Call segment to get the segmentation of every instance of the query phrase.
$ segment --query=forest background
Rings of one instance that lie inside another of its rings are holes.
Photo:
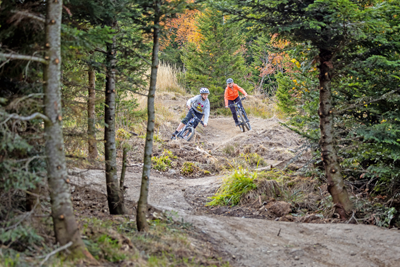
[[[399,1],[261,1],[159,1],[68,1],[58,7],[61,35],[60,58],[51,58],[48,27],[57,24],[57,14],[48,9],[43,1],[0,1],[0,137],[1,244],[15,249],[7,252],[10,259],[15,259],[18,251],[25,251],[31,243],[42,247],[43,239],[32,226],[23,224],[20,213],[40,209],[42,214],[58,214],[48,195],[49,164],[45,144],[48,137],[43,113],[48,77],[42,66],[52,62],[60,68],[60,103],[49,103],[63,110],[55,118],[62,122],[63,152],[69,160],[88,160],[88,166],[106,166],[110,214],[124,214],[123,195],[116,172],[116,158],[133,149],[127,141],[134,133],[146,138],[145,166],[149,166],[155,127],[161,124],[156,114],[166,112],[162,106],[154,106],[154,90],[170,91],[183,95],[196,95],[200,87],[209,87],[213,115],[230,115],[222,105],[226,78],[231,78],[248,92],[264,101],[276,103],[277,111],[287,119],[284,125],[307,139],[314,157],[304,169],[304,174],[327,183],[341,218],[348,219],[353,211],[365,206],[365,202],[354,201],[354,197],[378,199],[367,208],[385,215],[377,224],[388,227],[399,226],[400,193],[399,162],[400,143],[399,82],[400,78]],[[175,83],[161,79],[162,70],[175,72]],[[266,118],[270,115],[255,107],[249,114]],[[348,196],[344,184],[361,192],[358,196]],[[143,174],[142,189],[146,187],[151,166]],[[86,248],[79,239],[71,241],[78,250]],[[70,244],[67,236],[63,242],[55,233],[60,245]],[[140,101],[140,94],[150,100],[147,105]],[[66,172],[65,161],[60,168]]]

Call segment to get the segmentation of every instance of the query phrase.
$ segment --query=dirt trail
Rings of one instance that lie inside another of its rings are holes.
[[[310,224],[282,222],[258,219],[243,218],[202,214],[187,202],[184,193],[196,187],[197,192],[208,192],[214,190],[220,185],[222,176],[211,176],[193,179],[188,179],[179,175],[164,175],[154,171],[150,181],[150,204],[164,210],[172,210],[177,212],[177,216],[199,228],[213,242],[232,255],[232,264],[238,266],[380,266],[400,266],[400,232],[396,230],[389,230],[367,225],[337,224]],[[269,130],[268,142],[275,144],[270,150],[286,150],[300,145],[289,132],[284,131],[275,119],[264,120],[260,119],[252,119],[253,131],[246,133],[241,133],[238,128],[234,129],[232,118],[213,118],[206,129],[200,133],[202,139],[208,140],[217,148],[229,142],[257,143],[254,138],[259,137],[263,131]],[[87,171],[75,169],[70,171],[70,180],[76,184],[89,186],[104,193],[104,172],[93,170]],[[141,167],[128,169],[126,178],[127,198],[134,200],[138,200],[140,185]]]

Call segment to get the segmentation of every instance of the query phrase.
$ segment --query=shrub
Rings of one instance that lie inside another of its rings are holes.
[[[241,152],[240,157],[244,158],[247,163],[251,166],[266,166],[267,164],[267,163],[264,158],[259,155],[260,154],[254,153],[250,153],[244,154],[242,153]]]
[[[233,156],[235,153],[235,146],[230,144],[228,144],[223,148],[223,152],[228,155],[231,156]]]
[[[184,163],[181,169],[181,174],[185,175],[189,175],[195,172],[196,169],[197,171],[197,168],[194,163],[190,162],[184,162]]]
[[[212,201],[206,204],[207,206],[220,205],[231,205],[233,206],[239,203],[242,196],[252,190],[256,189],[258,187],[254,181],[257,177],[257,172],[250,172],[246,169],[240,167],[234,171],[234,173],[226,178],[221,186],[216,193],[215,196],[211,197]]]
[[[171,167],[172,160],[169,158],[176,159],[177,157],[173,155],[171,151],[165,149],[161,156],[158,157],[154,156],[153,155],[152,160],[153,168],[159,171],[167,171],[169,167]]]

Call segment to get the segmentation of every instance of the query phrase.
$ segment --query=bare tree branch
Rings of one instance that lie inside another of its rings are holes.
[[[338,115],[343,113],[349,110],[353,109],[357,107],[362,106],[383,100],[385,99],[396,92],[400,91],[400,88],[399,88],[382,95],[381,97],[374,99],[371,97],[362,98],[358,100],[357,99],[357,103],[352,104],[341,110],[336,111],[335,110],[334,115]]]
[[[42,257],[46,258],[40,263],[40,267],[41,266],[53,255],[65,249],[66,249],[72,245],[74,243],[71,241],[69,242],[63,246],[60,247],[48,254],[46,256],[40,257],[38,258],[44,258]]]
[[[37,112],[29,116],[24,117],[14,113],[13,114],[9,114],[2,112],[0,112],[0,115],[5,115],[9,117],[4,121],[0,123],[0,124],[4,124],[5,123],[11,119],[21,120],[23,121],[27,121],[32,120],[36,118],[40,118],[44,120],[45,121],[50,121],[48,117],[42,114]]]
[[[7,60],[3,62],[0,66],[0,68],[1,68],[11,60],[9,59],[7,59]]]
[[[4,53],[0,53],[0,59],[1,61],[1,57],[8,59],[8,60],[13,59],[20,60],[35,61],[40,62],[44,64],[48,64],[48,61],[43,58],[39,57],[32,56],[26,55],[14,54]]]
[[[30,94],[17,99],[10,103],[6,109],[14,108],[18,107],[17,106],[20,102],[32,97],[32,98],[41,97],[45,95],[42,93],[33,93],[35,94]]]
[[[136,94],[142,95],[143,96],[148,97],[148,95],[143,94],[136,91],[130,89],[126,89],[126,90]]]
[[[27,218],[32,215],[32,214],[35,210],[37,205],[38,205],[39,201],[37,201],[33,209],[29,212],[28,212],[23,216],[22,217],[17,223],[11,226],[5,228],[4,230],[7,231],[15,228],[22,222]]]
[[[27,18],[33,19],[43,23],[45,23],[45,19],[34,14],[30,13],[27,11],[20,11],[14,10],[10,12],[14,13],[18,15],[21,15]]]
[[[144,63],[145,61],[148,65],[152,66],[152,64],[142,56],[133,50],[129,50],[131,51],[138,56],[143,60],[144,60]]]
[[[96,48],[94,51],[100,52],[106,54],[107,54],[107,51],[103,50],[99,48]]]

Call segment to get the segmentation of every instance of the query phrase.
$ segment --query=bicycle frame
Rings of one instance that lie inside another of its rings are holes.
[[[189,121],[182,129],[177,135],[177,137],[183,138],[182,134],[186,131],[187,128],[192,127],[194,128],[194,124],[197,120],[199,122],[204,126],[203,120],[202,122],[199,118],[198,120],[198,118],[194,113],[192,109],[190,109],[190,111],[192,114],[193,118],[189,120]]]
[[[229,107],[235,107],[237,114],[237,115],[239,122],[240,120],[239,127],[243,132],[245,132],[245,128],[247,128],[247,130],[251,130],[251,127],[249,122],[248,121],[247,115],[244,110],[243,105],[241,105],[237,103],[234,103],[228,106]],[[242,98],[240,99],[242,100],[246,99],[244,98],[246,97]]]
[[[227,106],[230,107],[234,106],[236,110],[241,112],[244,113],[242,109],[243,109],[243,106],[237,103],[233,103],[233,104]],[[242,101],[246,98],[244,97],[240,99],[242,100],[240,101]]]

